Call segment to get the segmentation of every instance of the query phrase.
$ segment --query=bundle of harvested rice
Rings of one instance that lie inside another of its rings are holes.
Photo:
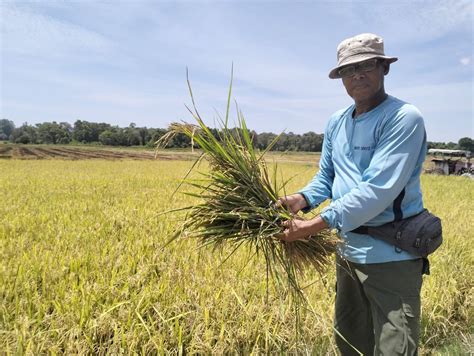
[[[262,152],[257,152],[253,145],[253,141],[242,114],[237,107],[238,128],[229,129],[228,122],[232,84],[231,79],[225,120],[220,120],[221,126],[217,136],[207,127],[197,111],[189,81],[188,86],[193,104],[193,110],[187,107],[198,124],[174,123],[170,125],[169,130],[157,143],[157,147],[164,147],[177,134],[184,134],[200,147],[203,153],[193,166],[191,170],[205,157],[210,165],[210,170],[201,173],[205,180],[193,181],[185,178],[186,183],[199,190],[199,193],[186,192],[185,194],[198,197],[200,203],[177,210],[186,210],[187,214],[171,241],[181,236],[198,238],[202,245],[217,247],[229,242],[234,245],[233,254],[240,246],[247,245],[257,255],[264,255],[268,274],[280,285],[285,282],[289,284],[290,291],[302,296],[301,288],[296,274],[311,266],[320,272],[327,263],[335,248],[336,238],[328,231],[324,231],[303,241],[283,242],[276,236],[283,231],[281,223],[295,217],[284,207],[275,205],[287,182],[277,185],[276,166],[271,180],[264,157],[277,141],[279,136]]]

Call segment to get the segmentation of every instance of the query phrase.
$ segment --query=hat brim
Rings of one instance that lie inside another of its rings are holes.
[[[399,59],[396,57],[390,57],[381,55],[369,54],[371,55],[365,54],[361,54],[359,55],[351,56],[351,58],[347,61],[343,63],[342,63],[335,68],[331,70],[329,74],[329,78],[333,79],[337,79],[341,78],[338,73],[338,70],[345,66],[365,61],[370,59],[377,58],[385,59],[388,63],[392,63],[397,61]]]

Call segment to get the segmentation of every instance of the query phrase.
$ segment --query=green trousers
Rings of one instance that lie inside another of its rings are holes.
[[[420,293],[422,282],[423,259],[405,261],[371,264],[357,264],[344,260],[338,256],[336,271],[337,275],[335,315],[335,335],[337,345],[342,355],[416,355],[418,346],[420,314]]]

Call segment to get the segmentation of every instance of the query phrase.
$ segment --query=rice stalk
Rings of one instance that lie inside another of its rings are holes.
[[[205,157],[210,165],[209,171],[200,172],[204,179],[191,181],[187,179],[188,173],[184,181],[190,186],[198,189],[199,193],[184,192],[185,194],[200,198],[200,203],[180,209],[186,211],[186,216],[170,242],[181,236],[199,239],[201,246],[211,246],[216,249],[232,243],[235,247],[232,253],[242,246],[247,245],[254,254],[264,256],[268,276],[279,286],[288,286],[291,296],[297,300],[304,300],[298,277],[305,269],[312,268],[322,272],[335,248],[336,238],[328,231],[324,231],[303,241],[283,242],[276,236],[283,231],[281,222],[295,218],[286,208],[275,204],[288,181],[278,184],[276,178],[277,167],[271,180],[264,156],[278,140],[280,135],[262,152],[257,152],[253,145],[253,139],[248,129],[243,115],[237,105],[237,127],[232,129],[228,125],[228,121],[232,84],[232,78],[229,88],[225,120],[219,119],[220,127],[216,135],[207,127],[197,110],[188,78],[188,86],[193,105],[192,109],[187,107],[197,124],[192,124],[185,122],[171,124],[166,134],[156,143],[158,148],[163,147],[177,134],[184,134],[200,147],[203,153],[190,170]]]

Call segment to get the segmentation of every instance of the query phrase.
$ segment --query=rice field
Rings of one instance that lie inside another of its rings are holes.
[[[176,242],[162,249],[183,216],[178,214],[157,216],[160,212],[192,203],[194,198],[178,194],[170,201],[171,194],[193,162],[184,160],[109,160],[97,158],[93,160],[22,160],[10,159],[0,160],[0,297],[0,352],[7,354],[63,353],[68,354],[162,354],[287,353],[333,355],[336,351],[332,336],[332,320],[334,296],[334,266],[329,266],[325,274],[309,273],[305,276],[305,292],[311,304],[301,312],[301,319],[297,330],[292,306],[287,295],[277,293],[271,284],[267,286],[264,260],[249,259],[246,250],[239,251],[223,264],[227,252],[214,252],[209,249],[198,249],[194,240]],[[473,211],[472,207],[474,182],[462,177],[446,177],[423,175],[422,181],[426,207],[443,219],[444,243],[431,259],[431,275],[425,277],[422,295],[422,354],[467,355],[474,351],[473,327],[474,255]],[[293,177],[288,189],[296,189],[304,185],[315,173],[317,156],[313,155],[282,156],[279,165],[285,178]]]

